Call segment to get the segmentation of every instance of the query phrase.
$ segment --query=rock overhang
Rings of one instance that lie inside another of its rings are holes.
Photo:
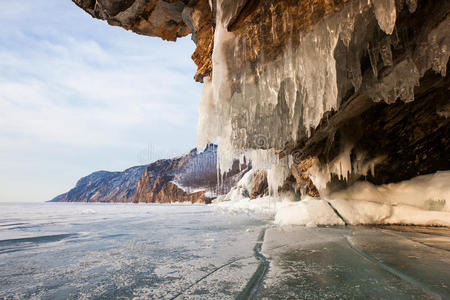
[[[335,16],[351,13],[352,17],[342,19],[350,30],[340,27],[340,34],[334,47],[326,58],[330,60],[326,67],[335,65],[334,77],[327,78],[328,83],[335,81],[336,86],[325,87],[323,97],[331,88],[336,95],[336,103],[323,109],[314,122],[292,126],[288,121],[292,103],[299,103],[288,99],[306,87],[298,86],[295,76],[286,76],[276,88],[278,102],[266,115],[278,118],[277,136],[295,136],[274,143],[266,132],[259,132],[260,126],[237,115],[229,120],[232,128],[248,126],[244,131],[245,139],[231,141],[234,146],[246,149],[260,148],[252,144],[257,136],[265,136],[264,150],[276,149],[278,154],[287,157],[300,153],[301,159],[315,158],[338,179],[348,177],[344,172],[363,167],[365,175],[377,184],[407,179],[412,176],[450,168],[445,153],[449,153],[449,120],[445,118],[449,105],[445,102],[449,97],[447,67],[449,43],[448,16],[450,5],[443,0],[437,2],[408,0],[365,1],[351,0],[310,0],[306,1],[280,0],[263,1],[251,0],[230,1],[210,0],[173,1],[167,0],[134,0],[124,1],[102,0],[72,0],[94,17],[137,33],[172,40],[191,34],[197,47],[192,57],[198,68],[195,78],[199,82],[214,76],[213,50],[221,41],[215,41],[218,24],[233,34],[233,42],[220,45],[228,54],[223,57],[228,70],[224,80],[230,82],[230,95],[239,95],[265,78],[260,72],[271,72],[266,66],[285,62],[290,50],[300,48],[306,33],[315,30],[318,37],[333,34],[333,27],[326,23]],[[381,157],[390,158],[372,167],[377,175],[367,174],[367,165]],[[260,101],[262,96],[247,95],[242,101]],[[259,106],[253,118],[267,121],[269,117],[262,117]],[[346,164],[347,170],[337,171],[332,168]],[[406,167],[396,172],[400,165],[394,160],[401,160]],[[295,122],[305,118],[304,114],[293,118]],[[366,126],[364,120],[371,120],[374,126]],[[366,129],[352,130],[355,124]],[[325,26],[323,31],[317,30],[324,22]],[[242,106],[243,110],[251,111],[251,107]],[[323,56],[317,56],[318,64]]]

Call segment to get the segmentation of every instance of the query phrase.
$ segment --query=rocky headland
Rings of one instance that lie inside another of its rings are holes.
[[[96,202],[119,203],[173,203],[177,202],[208,203],[219,194],[227,193],[232,186],[236,183],[249,168],[246,164],[240,165],[236,162],[233,169],[225,175],[223,184],[217,185],[217,146],[212,144],[207,146],[203,152],[199,153],[194,149],[182,156],[170,159],[162,159],[148,165],[132,167],[122,172],[116,172],[98,171],[80,179],[74,188],[68,192],[58,196],[50,201],[54,202]]]

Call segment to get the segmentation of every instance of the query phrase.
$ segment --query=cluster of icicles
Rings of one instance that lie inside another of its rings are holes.
[[[310,129],[317,127],[325,112],[339,109],[340,99],[337,86],[336,63],[334,53],[337,43],[341,40],[347,48],[351,41],[357,17],[362,14],[366,18],[376,17],[380,28],[388,35],[393,33],[397,16],[395,0],[354,0],[346,4],[342,10],[316,24],[312,31],[305,33],[291,33],[300,35],[300,45],[294,49],[288,45],[282,57],[257,67],[256,74],[247,74],[247,68],[242,67],[239,91],[233,90],[228,75],[231,68],[239,67],[226,64],[233,60],[235,53],[241,53],[245,47],[235,35],[228,31],[222,21],[222,2],[227,0],[217,0],[213,58],[213,71],[212,78],[205,78],[202,98],[199,111],[200,115],[198,131],[198,149],[203,149],[208,143],[217,142],[219,174],[228,171],[236,158],[250,160],[254,169],[267,169],[270,192],[276,191],[288,176],[292,158],[279,159],[275,154],[275,149],[280,149],[289,141],[295,142],[298,138],[299,128],[305,128],[306,134],[310,136]],[[413,101],[413,90],[426,69],[431,67],[445,75],[445,66],[448,59],[448,52],[438,51],[440,63],[419,68],[410,60],[397,64],[387,79],[377,85],[372,97],[374,101],[394,102],[399,96],[404,102]],[[316,182],[326,182],[332,173],[345,178],[352,172],[366,173],[372,169],[376,159],[369,165],[359,166],[350,163],[350,145],[331,165],[318,167]],[[356,91],[360,88],[362,80],[361,69],[358,61],[355,66],[348,67],[352,72],[352,83]],[[409,11],[413,12],[417,5],[416,0],[406,0]],[[390,50],[381,54],[382,59],[388,63],[392,56]],[[404,74],[408,74],[408,79],[404,81]],[[373,64],[376,76],[376,64]]]

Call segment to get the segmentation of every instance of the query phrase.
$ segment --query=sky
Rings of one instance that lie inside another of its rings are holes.
[[[92,18],[69,0],[0,0],[0,202],[34,202],[47,201],[73,187],[78,179],[97,170],[120,171],[132,166],[146,164],[161,158],[167,158],[182,154],[195,147],[199,104],[202,85],[193,81],[196,68],[190,57],[196,47],[189,37],[179,39],[176,43],[163,41],[158,38],[141,36]]]

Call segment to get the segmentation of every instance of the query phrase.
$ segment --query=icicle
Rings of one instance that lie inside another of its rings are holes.
[[[351,61],[349,67],[348,65],[348,70],[352,84],[355,89],[356,93],[359,90],[362,84],[362,79],[361,68],[358,54],[354,56],[354,61]]]
[[[378,22],[380,28],[385,32],[390,35],[393,31],[395,26],[396,18],[396,11],[395,0],[373,0],[373,4],[376,18]]]
[[[370,10],[370,5],[365,0],[359,1],[359,5],[346,5],[344,9],[316,24],[311,32],[301,33],[299,46],[295,48],[292,44],[292,38],[296,33],[288,26],[293,23],[287,11],[282,17],[282,23],[272,20],[273,40],[279,39],[277,27],[282,27],[293,36],[288,38],[287,48],[277,60],[268,62],[260,62],[253,70],[240,59],[253,54],[245,53],[248,48],[248,41],[228,32],[222,18],[225,0],[218,0],[214,2],[216,14],[216,25],[214,37],[214,49],[212,58],[213,68],[212,79],[205,78],[204,88],[200,109],[198,140],[199,148],[203,148],[207,143],[218,142],[218,165],[222,174],[232,167],[234,159],[245,157],[251,161],[254,168],[272,170],[272,174],[285,174],[276,166],[280,163],[274,154],[276,149],[283,147],[287,141],[296,141],[299,135],[298,129],[305,128],[308,136],[312,128],[317,127],[325,112],[338,109],[339,103],[334,52],[339,39],[343,40],[344,44],[349,45],[357,15]],[[354,61],[350,67],[352,75],[352,82],[357,90],[361,84],[360,62]],[[240,68],[241,76],[231,77],[228,68]],[[277,182],[272,175],[271,189],[276,190]]]
[[[394,103],[399,98],[405,102],[410,102],[414,100],[414,87],[419,85],[420,74],[416,66],[412,60],[408,58],[396,65],[388,75],[381,79],[373,88],[369,94],[372,99],[377,102],[384,101],[389,104]]]
[[[371,175],[373,176],[375,175],[375,171],[374,170],[376,165],[380,163],[386,159],[386,156],[378,156],[372,159],[368,160],[365,153],[356,153],[356,158],[353,162],[352,166],[353,170],[353,174],[359,174],[357,175],[367,176],[370,170]]]
[[[379,77],[378,76],[378,52],[376,48],[375,47],[371,47],[368,43],[367,48],[367,49],[369,56],[370,61],[372,68],[373,73],[375,78]]]
[[[308,175],[322,196],[326,196],[328,192],[327,185],[331,180],[334,173],[341,180],[348,181],[350,175],[357,175],[368,176],[369,170],[374,177],[375,170],[375,166],[382,162],[386,159],[386,156],[378,156],[372,159],[367,159],[365,154],[361,153],[356,153],[356,158],[352,163],[351,156],[354,147],[349,143],[347,143],[339,155],[328,164],[322,165],[316,158],[312,166],[308,171]]]
[[[213,96],[213,89],[210,77],[205,77],[203,89],[202,96],[199,108],[198,134],[197,143],[197,147],[198,151],[202,151],[208,144],[215,142],[218,135],[218,120],[216,116],[217,112],[217,109],[214,97]]]
[[[388,37],[381,42],[380,49],[381,58],[382,58],[384,66],[386,67],[390,66],[389,67],[393,65],[393,60],[392,55],[390,38]]]
[[[414,13],[416,11],[417,7],[417,0],[406,0],[406,1],[408,8],[408,9],[410,13]]]
[[[286,179],[289,175],[290,174],[290,170],[287,157],[281,160],[277,164],[272,166],[271,168],[267,170],[267,177],[269,185],[269,193],[272,195],[278,195],[278,191],[280,187],[284,184]]]
[[[348,180],[349,175],[352,174],[351,154],[353,146],[349,144],[347,144],[342,152],[331,162],[327,165],[327,171],[331,176],[331,174],[335,174],[342,180]]]
[[[447,63],[449,59],[450,55],[450,16],[447,16],[445,20],[441,23],[432,31],[430,33],[428,37],[428,45],[425,45],[427,52],[428,63],[425,69],[420,71],[422,75],[428,68],[432,67],[434,71],[440,73],[444,78],[446,75],[446,71]]]

